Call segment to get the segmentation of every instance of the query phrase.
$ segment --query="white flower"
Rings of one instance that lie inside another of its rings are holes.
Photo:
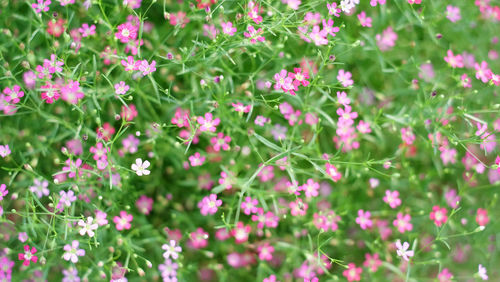
[[[137,158],[139,159],[136,159],[136,163],[131,165],[132,170],[134,170],[138,176],[147,175],[151,174],[150,173],[150,171],[146,169],[150,166],[150,162],[146,160],[143,162],[141,158]]]
[[[483,280],[488,280],[488,276],[486,272],[487,271],[485,267],[484,267],[480,264],[479,263],[478,270],[478,274],[481,278]]]
[[[90,236],[88,237],[92,237],[95,235],[94,230],[96,230],[98,228],[98,224],[93,222],[94,219],[92,217],[88,217],[87,220],[87,222],[82,221],[84,220],[79,220],[78,223],[79,226],[82,227],[79,232],[81,236],[84,236],[86,233]]]
[[[409,261],[409,257],[413,257],[414,255],[414,251],[412,250],[408,250],[409,246],[410,246],[408,242],[404,242],[402,246],[400,241],[399,239],[396,243],[397,251],[397,255],[402,257],[404,260]]]

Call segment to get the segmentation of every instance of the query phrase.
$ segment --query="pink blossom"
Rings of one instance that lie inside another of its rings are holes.
[[[129,223],[133,220],[133,216],[125,211],[121,210],[123,211],[120,211],[120,216],[115,216],[113,219],[114,224],[115,222],[116,228],[119,232],[120,231],[124,229],[128,229],[127,230],[131,228],[131,224]]]
[[[198,207],[200,210],[201,214],[205,216],[209,214],[214,214],[218,211],[218,207],[222,205],[222,200],[218,199],[216,194],[209,194],[211,195],[205,197],[198,203]]]

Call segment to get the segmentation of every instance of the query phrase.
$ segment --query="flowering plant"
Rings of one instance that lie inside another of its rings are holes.
[[[30,0],[1,2],[0,159],[0,281],[211,281],[405,281],[500,280],[498,187],[500,183],[500,149],[496,135],[500,135],[499,94],[500,79],[499,40],[500,8],[498,1],[482,0],[473,1],[299,0],[265,1],[184,0],[174,1],[125,0],[121,1]]]

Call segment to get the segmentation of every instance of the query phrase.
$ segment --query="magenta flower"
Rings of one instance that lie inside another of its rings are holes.
[[[131,71],[138,70],[138,67],[140,63],[140,61],[135,61],[133,57],[128,55],[127,60],[121,60],[121,64],[125,67],[125,71]]]
[[[25,266],[29,266],[30,264],[30,262],[36,263],[38,261],[38,257],[34,255],[37,251],[35,247],[32,247],[30,251],[30,249],[29,245],[25,245],[24,248],[24,253],[19,253],[18,255],[18,259],[21,261],[23,261],[23,265]]]
[[[216,126],[219,125],[220,121],[220,119],[218,118],[213,119],[212,113],[205,113],[204,117],[198,117],[197,120],[198,124],[200,124],[200,131],[205,132],[203,131],[215,132],[216,130]]]
[[[72,104],[76,105],[79,101],[80,100],[84,98],[84,93],[81,91],[79,82],[77,81],[70,80],[67,84],[63,85],[60,90],[62,99],[71,104]]]
[[[41,86],[40,88],[42,89],[41,97],[47,104],[51,104],[58,100],[60,96],[59,89],[60,85],[49,83],[51,82],[46,82],[46,84]]]
[[[222,200],[218,199],[216,194],[209,194],[211,195],[205,197],[199,202],[198,203],[198,208],[200,209],[200,213],[205,216],[209,214],[214,214],[218,211],[218,207],[222,205]]]
[[[70,262],[74,263],[78,262],[78,257],[80,256],[84,256],[85,254],[85,250],[83,249],[78,249],[79,245],[79,243],[77,240],[73,240],[71,245],[68,244],[64,246],[63,250],[64,248],[65,253],[63,254],[63,258],[67,261],[72,261]]]
[[[334,165],[329,163],[326,163],[325,166],[326,173],[331,177],[334,182],[336,182],[342,178],[342,175]]]
[[[257,31],[253,26],[249,25],[247,29],[248,31],[249,32],[244,32],[244,36],[248,38],[250,38],[250,42],[253,44],[257,43],[257,41],[262,42],[266,41],[265,40],[265,39],[261,34],[263,33],[262,28],[258,28]]]
[[[4,198],[8,193],[9,192],[6,188],[6,185],[5,184],[1,184],[0,187],[0,201],[4,199]]]
[[[193,167],[198,166],[202,166],[205,161],[206,157],[205,156],[201,156],[199,152],[197,152],[193,155],[189,156],[190,165]]]
[[[225,151],[229,150],[230,148],[229,144],[227,143],[231,142],[231,137],[229,136],[223,136],[225,135],[221,132],[219,132],[216,137],[212,137],[211,140],[210,140],[215,151],[220,151],[221,149]]]
[[[121,41],[119,42],[126,43],[136,39],[137,37],[138,27],[133,25],[129,22],[127,22],[122,24],[117,27],[118,31],[118,32],[115,33],[115,37]]]
[[[14,85],[12,88],[12,89],[8,87],[4,88],[3,92],[5,95],[4,99],[5,101],[10,103],[15,104],[20,102],[20,98],[24,96],[24,93],[21,89],[19,85]]]

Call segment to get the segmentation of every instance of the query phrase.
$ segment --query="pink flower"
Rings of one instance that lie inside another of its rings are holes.
[[[300,189],[301,190],[305,192],[305,196],[308,198],[314,197],[318,196],[318,192],[319,188],[320,188],[319,183],[315,182],[312,178],[308,179],[306,183],[301,186]]]
[[[211,195],[205,197],[199,202],[198,203],[198,207],[200,210],[201,214],[205,216],[208,214],[214,214],[218,211],[218,207],[222,205],[222,200],[218,199],[216,194],[209,194]]]
[[[453,277],[453,274],[446,268],[445,268],[439,273],[437,279],[438,277],[439,282],[451,282]]]
[[[189,246],[196,249],[207,247],[208,243],[209,234],[206,232],[201,228],[197,228],[196,232],[191,232],[190,235],[190,239],[188,242]]]
[[[263,260],[268,261],[272,260],[274,251],[274,247],[269,245],[269,243],[264,243],[257,248],[258,255],[260,260]]]
[[[129,22],[127,22],[122,24],[117,27],[118,31],[118,32],[115,33],[116,38],[120,40],[120,42],[125,43],[136,39],[137,35],[138,27]]]
[[[338,72],[337,79],[342,85],[344,87],[348,87],[352,85],[353,85],[353,80],[351,79],[352,75],[349,71],[346,72],[342,69],[341,68]]]
[[[78,257],[80,256],[84,256],[85,254],[85,250],[83,249],[78,249],[79,245],[79,243],[77,240],[73,240],[71,245],[68,244],[63,247],[65,248],[63,248],[65,252],[63,255],[63,259],[67,261],[72,261],[70,262],[75,263],[79,261]]]
[[[475,63],[474,66],[476,73],[475,75],[477,79],[482,81],[484,83],[488,83],[491,78],[492,74],[492,71],[488,68],[488,64],[486,61],[482,61],[481,64]]]
[[[282,89],[286,94],[286,92],[290,92],[290,94],[295,95],[295,91],[297,87],[293,84],[294,80],[291,76],[287,76],[287,71],[283,68],[280,72],[275,74],[274,77],[276,84],[274,85],[274,89],[277,90]]]
[[[290,212],[292,216],[305,216],[308,208],[308,204],[303,202],[302,199],[299,198],[294,201],[289,203]]]
[[[454,55],[452,51],[453,50],[448,50],[447,53],[447,57],[444,57],[444,60],[453,68],[464,68],[463,57],[459,54],[455,56]]]
[[[24,253],[19,253],[18,255],[18,259],[21,261],[23,261],[23,265],[25,266],[29,266],[30,264],[30,262],[36,263],[38,261],[38,257],[34,255],[37,251],[35,247],[32,247],[30,251],[30,245],[25,245],[24,248]]]
[[[49,11],[49,6],[51,3],[51,1],[49,0],[37,0],[37,3],[32,3],[32,8],[36,10],[34,11],[37,13],[45,12]],[[29,262],[28,263],[29,265]]]
[[[340,15],[341,9],[337,7],[337,3],[335,2],[330,3],[332,4],[327,3],[326,5],[328,10],[329,15],[334,15],[332,16],[339,17]]]
[[[409,127],[405,128],[402,128],[401,131],[401,136],[404,143],[404,144],[409,146],[413,144],[416,138],[412,131],[413,130]]]
[[[392,27],[389,26],[388,28],[383,31],[382,35],[378,34],[376,36],[377,45],[381,51],[386,51],[390,50],[395,46],[395,42],[398,38],[397,34],[393,31]]]
[[[199,152],[197,152],[193,155],[189,156],[190,165],[193,167],[198,166],[204,165],[203,164],[206,158],[205,156],[201,156]]]
[[[246,242],[250,233],[251,229],[250,225],[246,225],[246,227],[243,222],[241,222],[241,221],[237,223],[235,228],[231,230],[231,235],[235,238],[235,242],[238,244],[240,244]]]
[[[60,91],[61,93],[61,98],[68,103],[76,105],[79,101],[80,100],[84,98],[84,93],[81,91],[79,82],[77,81],[69,80],[69,82],[61,87]]]
[[[96,210],[96,222],[99,226],[103,226],[107,224],[108,224],[107,215],[108,214],[104,212],[99,210]]]
[[[6,185],[4,184],[0,184],[0,201],[2,201],[6,195],[7,195],[9,191],[6,189]]]
[[[216,126],[219,125],[220,121],[220,119],[218,118],[213,119],[212,113],[205,113],[204,117],[198,117],[197,120],[198,124],[200,124],[200,131],[205,132],[203,131],[215,132],[216,130]]]
[[[399,193],[398,191],[394,191],[386,190],[385,192],[386,194],[383,199],[383,201],[387,203],[393,209],[401,205],[401,199],[399,199]]]
[[[489,221],[488,213],[486,209],[478,208],[475,219],[478,225],[483,227],[487,225]]]
[[[87,37],[95,34],[96,26],[94,25],[89,26],[87,23],[84,23],[78,30],[80,33],[82,37]]]
[[[468,76],[468,75],[464,73],[461,77],[462,86],[465,88],[471,88],[471,80]]]
[[[449,5],[446,7],[446,11],[445,13],[447,18],[453,23],[460,20],[461,18],[460,12],[460,8],[459,8],[455,6]]]
[[[365,259],[366,259],[363,264],[366,267],[372,272],[376,272],[378,268],[382,265],[382,263],[379,258],[379,254],[377,253],[376,253],[372,255],[368,253],[366,254],[365,255]]]
[[[154,202],[152,198],[148,197],[145,195],[141,195],[141,197],[135,203],[138,210],[142,213],[146,215],[149,215],[153,208],[153,202]]]
[[[248,38],[250,38],[250,42],[253,44],[254,44],[258,41],[260,42],[264,42],[265,40],[266,39],[262,36],[260,35],[263,33],[262,28],[258,28],[257,31],[253,26],[249,25],[247,29],[248,31],[249,32],[244,32],[244,36]]]
[[[309,85],[309,81],[306,79],[309,79],[309,75],[307,71],[302,71],[302,69],[300,68],[294,68],[294,72],[296,73],[289,72],[288,76],[294,79],[293,84],[296,87],[300,86],[301,84],[305,87],[307,87]]]
[[[372,228],[373,223],[371,219],[370,220],[371,214],[369,211],[366,211],[366,212],[360,209],[359,211],[358,209],[358,216],[356,219],[356,223],[360,225],[360,226],[363,230]]]
[[[270,166],[264,166],[259,172],[257,176],[258,176],[260,181],[263,182],[267,182],[273,179],[274,177],[274,166]],[[260,167],[263,165],[261,164],[258,166]]]
[[[119,232],[120,231],[124,229],[128,229],[127,230],[131,228],[131,224],[129,223],[133,220],[133,216],[125,211],[121,210],[123,211],[120,211],[120,216],[115,216],[113,219],[114,224],[115,222],[116,228]]]
[[[360,22],[361,26],[366,27],[372,27],[372,19],[370,17],[366,17],[366,15],[365,11],[362,11],[361,13],[357,15],[358,19]]]
[[[339,172],[335,166],[329,163],[326,163],[325,165],[326,173],[331,177],[334,182],[336,182],[342,178],[342,174]]]
[[[362,272],[363,271],[361,267],[355,267],[357,266],[353,263],[349,263],[347,269],[343,271],[343,276],[346,277],[349,282],[352,281],[360,281]]]
[[[421,4],[421,1],[423,0],[408,0],[408,3],[411,4]]]
[[[401,233],[403,233],[407,231],[411,231],[413,229],[413,225],[410,223],[411,219],[411,217],[409,214],[403,215],[400,211],[397,215],[397,220],[396,218],[393,222],[393,225],[399,229],[397,230]]]
[[[125,67],[125,71],[131,71],[138,70],[138,68],[140,61],[138,61],[136,62],[132,56],[129,56],[128,55],[127,60],[121,60],[121,64]]]
[[[45,85],[43,85],[40,87],[42,90],[41,97],[47,104],[51,104],[58,100],[60,96],[59,89],[59,85],[55,84],[51,84],[53,83],[47,81]]]
[[[438,206],[433,206],[432,212],[430,214],[430,219],[434,221],[434,222],[438,227],[442,226],[446,222],[448,218],[447,216],[447,212],[446,208],[442,208]]]
[[[231,142],[231,137],[229,136],[223,136],[225,135],[221,132],[219,132],[216,137],[212,137],[211,140],[210,140],[215,151],[219,152],[221,149],[225,151],[229,150],[230,148],[229,144],[227,143]]]
[[[143,61],[138,61],[138,65],[137,69],[141,72],[142,72],[142,75],[145,76],[152,73],[156,71],[156,62],[157,61],[153,60],[150,65],[147,61],[148,60],[141,60]]]
[[[259,15],[259,6],[257,5],[252,1],[250,1],[248,5],[248,6],[250,10],[248,13],[249,18],[253,20],[256,24],[260,24],[261,23],[263,19],[262,16]]]
[[[20,98],[24,96],[24,93],[21,89],[19,85],[14,85],[12,88],[12,89],[8,87],[4,88],[3,92],[5,95],[4,101],[5,99],[5,101],[10,103],[15,104],[20,102]]]
[[[126,94],[126,93],[130,88],[124,81],[120,81],[120,82],[114,85],[116,95],[122,95]]]
[[[257,204],[258,206],[258,201],[257,199],[253,199],[250,197],[246,197],[244,202],[241,203],[241,208],[244,214],[249,215],[258,211]]]
[[[228,21],[229,22],[222,22],[221,24],[222,30],[224,34],[229,34],[227,35],[233,36],[237,30],[235,26],[234,28],[232,22]]]

